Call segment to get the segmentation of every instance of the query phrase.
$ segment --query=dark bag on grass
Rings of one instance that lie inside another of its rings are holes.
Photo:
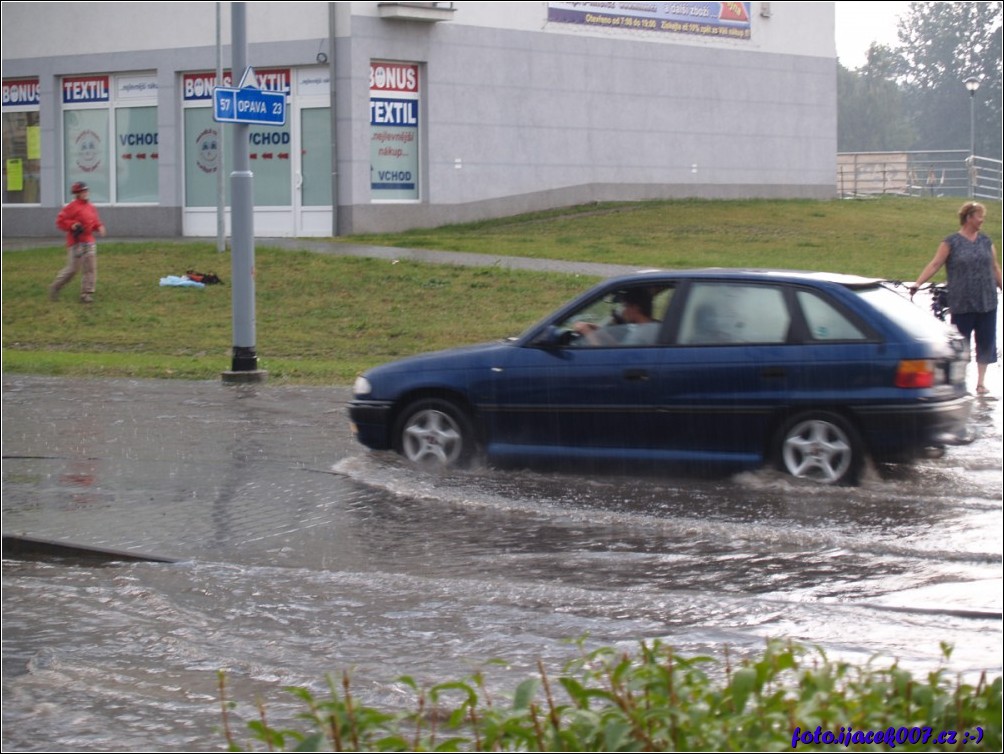
[[[221,284],[223,281],[214,273],[201,273],[194,270],[188,270],[185,275],[188,279],[208,285]]]

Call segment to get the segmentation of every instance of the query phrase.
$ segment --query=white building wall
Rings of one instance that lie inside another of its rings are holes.
[[[574,25],[547,22],[546,3],[457,3],[453,21],[435,24],[390,22],[373,14],[354,16],[351,28],[352,46],[343,69],[353,71],[337,89],[346,94],[342,109],[362,108],[367,96],[365,78],[370,58],[425,62],[423,103],[428,119],[425,200],[436,207],[435,222],[461,222],[481,217],[591,201],[683,197],[832,197],[836,147],[836,73],[832,4],[774,3],[769,17],[753,16],[752,40],[710,40],[671,33],[595,31]],[[391,210],[362,201],[368,192],[367,155],[358,154],[359,162],[344,175],[342,224],[353,229],[422,224],[420,209],[403,205]],[[367,125],[356,120],[340,137],[355,143],[366,138]],[[527,23],[527,14],[502,14],[500,5],[534,8],[536,23]],[[806,55],[774,52],[787,41]]]
[[[89,55],[214,46],[216,42],[216,2],[3,2],[3,59]],[[278,42],[311,39],[326,40],[328,35],[328,4],[323,2],[248,2],[247,7],[247,34],[250,43]],[[230,44],[231,2],[222,2],[221,7],[221,35],[225,46]]]
[[[467,2],[439,3],[456,7],[456,14],[452,23],[494,29],[529,32],[551,31],[557,33],[604,38],[631,39],[653,43],[800,55],[835,59],[835,11],[833,2],[752,2],[753,34],[749,40],[712,39],[688,34],[655,34],[645,31],[632,31],[549,23],[541,20],[547,18],[547,2]],[[377,18],[380,12],[378,3],[370,2],[338,3],[351,6],[354,16]]]
[[[251,65],[295,67],[314,64],[320,51],[332,57],[334,137],[337,157],[339,233],[388,230],[469,220],[590,201],[685,197],[833,197],[836,156],[836,62],[833,2],[751,3],[751,39],[736,40],[671,33],[604,29],[549,22],[544,2],[454,2],[451,20],[431,23],[380,18],[380,3],[250,2],[247,23]],[[161,152],[160,207],[122,211],[120,221],[137,232],[180,233],[183,198],[179,73],[215,68],[216,3],[12,3],[3,4],[3,78],[39,76],[42,91],[43,207],[3,207],[4,235],[51,233],[51,211],[61,203],[58,76],[98,72],[155,71],[160,88],[158,110]],[[422,65],[422,194],[419,203],[373,204],[370,188],[369,64],[372,59],[412,62]],[[222,4],[224,45],[230,38],[230,3]],[[332,6],[336,36],[329,40]]]

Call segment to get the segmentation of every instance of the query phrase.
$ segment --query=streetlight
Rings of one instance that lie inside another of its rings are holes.
[[[969,77],[963,82],[967,90],[970,94],[970,138],[969,177],[969,198],[973,197],[975,177],[975,94],[980,86],[980,80],[976,77]]]

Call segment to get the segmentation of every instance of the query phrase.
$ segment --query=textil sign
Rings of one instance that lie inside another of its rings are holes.
[[[64,105],[98,103],[107,103],[110,99],[110,93],[109,76],[105,75],[77,77],[67,77],[62,80],[62,101]]]
[[[371,61],[370,74],[371,166],[371,192],[373,201],[414,201],[419,199],[419,151],[418,147],[420,86],[418,64]]]

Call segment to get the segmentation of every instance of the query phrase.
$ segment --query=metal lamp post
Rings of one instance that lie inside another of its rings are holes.
[[[974,193],[975,175],[975,94],[980,86],[980,80],[976,77],[969,77],[963,82],[967,90],[970,94],[970,151],[968,176],[969,180],[969,197],[972,198]]]

